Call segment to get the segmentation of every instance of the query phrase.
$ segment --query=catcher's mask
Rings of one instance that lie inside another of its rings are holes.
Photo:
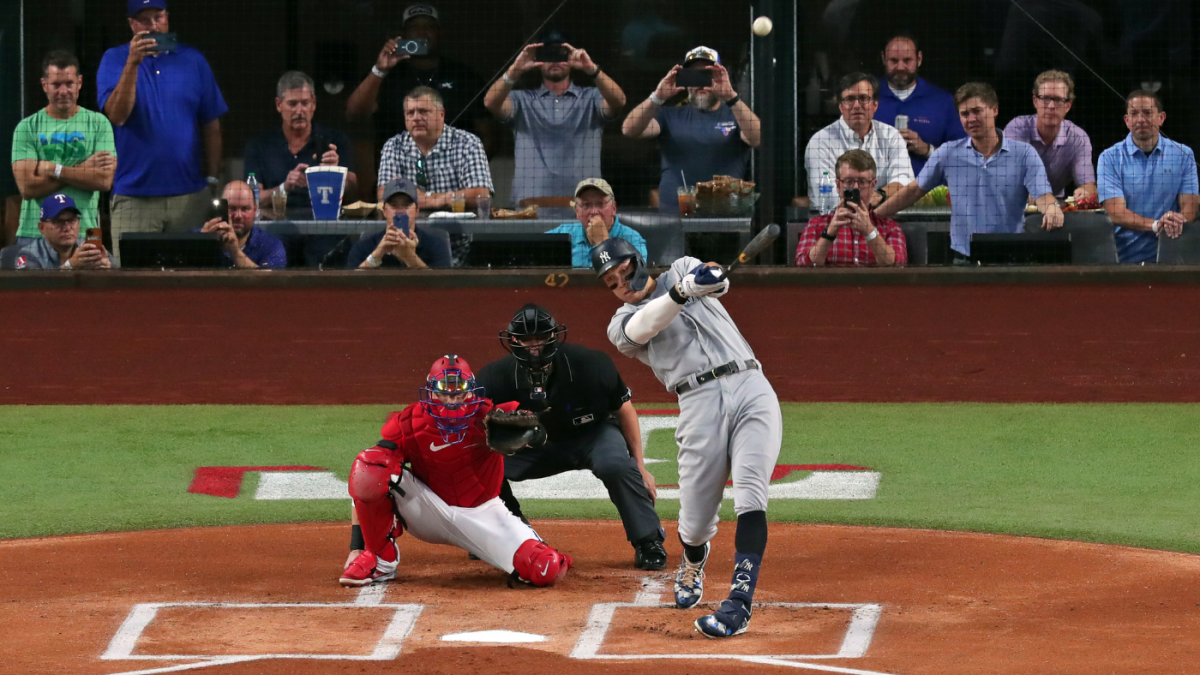
[[[532,371],[544,370],[552,363],[560,342],[565,342],[566,327],[558,324],[547,310],[534,304],[525,304],[514,316],[507,329],[499,333],[499,339],[506,350],[513,355],[522,366]],[[543,340],[543,345],[522,345],[521,341],[529,342]]]
[[[606,240],[593,248],[591,254],[592,266],[599,278],[611,269],[621,264],[626,260],[632,259],[633,263],[627,278],[630,282],[630,289],[635,292],[639,292],[644,289],[649,278],[649,273],[645,261],[638,250],[626,240],[618,237],[614,237]]]
[[[449,443],[456,443],[464,439],[467,430],[484,401],[484,390],[477,385],[469,365],[465,360],[455,355],[446,355],[433,364],[425,386],[420,389],[420,405],[434,420],[444,440]],[[437,395],[448,396],[464,396],[460,402],[448,402],[437,399]]]

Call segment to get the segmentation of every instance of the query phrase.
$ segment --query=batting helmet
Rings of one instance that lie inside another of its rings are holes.
[[[638,250],[631,244],[623,238],[613,237],[602,242],[593,248],[591,253],[592,265],[598,276],[603,276],[606,272],[632,258],[633,262],[629,277],[631,291],[639,292],[644,289],[649,278],[649,273],[644,260]]]
[[[426,385],[420,389],[420,405],[432,417],[444,440],[449,443],[456,443],[462,440],[476,413],[485,400],[482,387],[477,386],[468,362],[451,353],[434,362],[427,379]],[[461,396],[461,400],[452,400]]]
[[[551,364],[557,351],[558,344],[565,341],[566,327],[558,324],[547,310],[530,302],[516,312],[507,329],[499,333],[499,339],[506,350],[513,355],[522,366],[532,370],[539,370]],[[521,344],[539,341],[542,344]]]

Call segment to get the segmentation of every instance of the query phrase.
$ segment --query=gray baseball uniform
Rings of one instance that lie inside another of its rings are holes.
[[[675,261],[667,272],[658,277],[654,292],[637,305],[626,304],[616,311],[606,331],[610,340],[624,355],[637,358],[652,367],[657,378],[673,392],[683,385],[688,390],[679,394],[680,417],[675,436],[678,447],[680,502],[679,533],[688,546],[700,546],[716,535],[723,490],[732,471],[735,513],[766,510],[770,477],[781,447],[782,423],[778,400],[751,349],[718,299],[707,297],[689,299],[678,317],[645,344],[637,344],[627,337],[625,327],[630,318],[652,300],[663,296],[692,269],[703,262],[686,256]],[[729,363],[736,363],[737,372],[699,384],[696,377]]]

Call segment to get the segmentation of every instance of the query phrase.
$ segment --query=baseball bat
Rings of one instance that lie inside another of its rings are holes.
[[[731,272],[737,267],[751,260],[773,243],[780,233],[780,227],[774,223],[769,225],[758,233],[747,245],[735,260],[726,267],[727,272]]]

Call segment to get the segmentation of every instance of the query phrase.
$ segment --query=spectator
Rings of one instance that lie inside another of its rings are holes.
[[[226,185],[222,196],[228,203],[228,223],[217,216],[205,222],[200,231],[205,232],[218,232],[221,236],[224,256],[232,268],[285,268],[287,263],[284,246],[279,239],[255,225],[255,206],[253,193],[249,185],[242,181],[234,181]]]
[[[900,226],[891,218],[881,218],[860,204],[843,200],[833,213],[821,215],[810,220],[806,226],[795,254],[795,265],[800,266],[856,266],[877,264],[881,266],[902,265],[907,263],[906,241]],[[875,162],[868,152],[851,149],[839,157],[836,164],[838,189],[843,191],[857,189],[861,195],[870,195],[875,189]]]
[[[726,175],[738,178],[746,178],[751,148],[758,147],[761,142],[761,122],[747,104],[739,98],[716,51],[702,46],[687,52],[682,66],[675,65],[659,83],[655,91],[628,115],[622,127],[623,134],[632,138],[648,139],[659,137],[662,156],[662,170],[659,187],[660,212],[678,214],[678,190],[685,179],[688,185],[711,180],[716,175]],[[666,101],[683,90],[676,85],[676,75],[683,68],[712,71],[712,87],[687,87],[688,106],[663,107]]]
[[[1033,100],[1037,115],[1019,116],[1010,121],[1004,131],[1006,138],[1030,144],[1037,152],[1043,161],[1051,187],[1057,197],[1063,197],[1067,185],[1073,181],[1076,187],[1073,194],[1074,199],[1079,200],[1096,194],[1096,179],[1092,161],[1092,147],[1087,133],[1073,123],[1065,120],[1075,97],[1073,80],[1069,74],[1054,69],[1041,73],[1035,80]]]
[[[957,262],[961,262],[970,256],[970,238],[973,233],[1019,233],[1023,231],[1026,205],[1032,195],[1043,216],[1043,226],[1046,230],[1062,227],[1063,216],[1047,180],[1044,166],[1032,147],[1028,144],[1005,138],[995,127],[999,101],[993,88],[985,83],[968,83],[959,88],[955,95],[955,103],[968,138],[945,143],[934,152],[915,183],[908,185],[876,210],[876,217],[887,218],[914,203],[928,191],[941,184],[947,184],[952,197],[951,226],[951,245]]]
[[[882,55],[888,86],[882,90],[874,119],[893,125],[897,116],[907,116],[907,129],[898,129],[906,144],[914,175],[919,174],[932,152],[943,143],[966,137],[954,105],[953,95],[917,76],[924,57],[916,40],[908,35],[897,35],[888,42]]]
[[[542,42],[526,46],[503,76],[492,85],[485,97],[485,106],[499,119],[513,129],[515,144],[515,172],[511,196],[512,204],[517,205],[525,198],[566,196],[581,179],[601,173],[601,138],[605,124],[623,109],[626,99],[620,87],[594,63],[585,50],[573,48],[559,31],[551,31],[544,35]],[[541,71],[542,85],[536,90],[512,90],[518,79],[533,68]],[[564,49],[569,57],[565,62],[538,62],[535,55],[542,46]],[[581,73],[593,82],[594,86],[583,87],[571,82],[570,75],[572,71]]]
[[[637,249],[644,259],[648,259],[645,241],[640,233],[620,223],[616,213],[617,207],[613,191],[608,182],[599,178],[589,178],[580,182],[575,190],[575,208],[578,222],[565,223],[547,232],[547,234],[569,234],[572,242],[572,267],[591,267],[591,248],[611,237],[625,239]]]
[[[288,208],[303,208],[311,206],[305,171],[308,167],[317,165],[340,166],[347,168],[345,200],[356,201],[358,190],[351,141],[344,133],[313,122],[316,105],[314,82],[307,74],[297,71],[288,71],[278,81],[275,105],[282,118],[282,128],[266,132],[248,142],[245,149],[245,172],[255,174],[262,189],[261,204],[269,204],[269,193],[286,191]]]
[[[451,252],[446,242],[424,226],[417,224],[419,192],[414,182],[402,177],[392,178],[384,187],[381,205],[387,229],[376,234],[361,237],[351,250],[348,257],[347,268],[367,269],[379,267],[421,269],[432,268],[447,268],[451,266]],[[407,214],[411,236],[393,225],[396,214]]]
[[[474,99],[485,87],[485,81],[474,71],[465,65],[440,54],[441,41],[439,11],[430,4],[415,4],[407,7],[402,14],[401,37],[386,41],[371,70],[347,101],[346,117],[353,122],[375,115],[376,147],[382,147],[388,140],[406,129],[405,96],[418,86],[430,87],[441,94],[450,123],[465,129],[472,129],[482,137],[490,136],[490,123],[480,101]],[[397,42],[422,39],[427,45],[427,54],[416,56],[397,51]]]
[[[1166,232],[1171,238],[1182,234],[1183,224],[1196,218],[1200,195],[1195,157],[1192,149],[1161,135],[1160,129],[1166,117],[1161,100],[1154,92],[1136,90],[1126,100],[1125,123],[1130,132],[1126,139],[1101,153],[1098,168],[1100,201],[1114,224],[1120,263],[1154,262],[1157,256],[1157,237]]]
[[[128,24],[135,35],[129,44],[109,49],[104,55],[97,74],[98,103],[114,126],[117,154],[123,158],[116,169],[111,206],[111,235],[115,243],[123,232],[190,231],[200,226],[211,196],[207,189],[218,187],[222,158],[222,139],[219,119],[228,109],[205,57],[194,48],[173,42],[165,0],[128,0]]]
[[[878,106],[879,94],[878,80],[866,73],[853,73],[842,78],[839,83],[841,116],[837,121],[814,134],[805,149],[805,166],[808,178],[810,199],[816,203],[820,179],[825,172],[834,177],[837,158],[850,149],[862,149],[872,155],[877,167],[877,182],[884,185],[869,195],[863,195],[863,203],[875,206],[904,187],[915,182],[905,140],[893,126],[872,119]]]
[[[41,85],[49,101],[46,107],[17,124],[13,136],[13,172],[23,199],[16,244],[26,245],[41,237],[40,201],[55,193],[67,194],[78,205],[83,229],[99,227],[98,214],[99,192],[111,189],[116,163],[112,126],[104,115],[79,107],[78,99],[82,83],[78,60],[69,52],[58,50],[50,53],[43,59]]]
[[[111,269],[113,258],[102,248],[90,243],[79,244],[79,234],[82,212],[70,195],[60,192],[49,196],[41,202],[38,226],[40,237],[27,240],[25,245],[15,244],[0,251],[0,269],[12,270],[31,269]]]

